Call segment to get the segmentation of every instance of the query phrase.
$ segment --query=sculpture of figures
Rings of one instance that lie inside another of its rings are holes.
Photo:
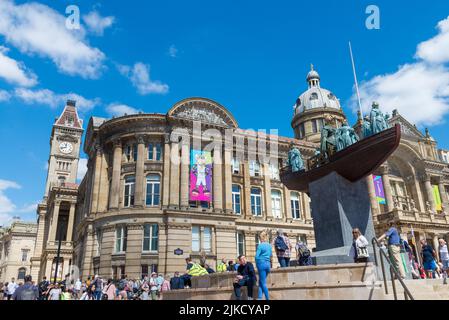
[[[376,134],[386,129],[387,129],[385,118],[383,114],[380,110],[379,108],[379,104],[377,102],[373,102],[370,116],[371,128],[372,134]]]
[[[387,112],[384,117],[385,121],[385,125],[386,129],[390,128],[391,127],[389,123],[390,116]]]
[[[426,201],[425,205],[426,203],[426,210],[427,212],[431,212],[432,210],[431,209],[431,205],[429,201]]]
[[[315,151],[315,154],[313,155],[318,156],[322,153],[321,152],[319,148],[318,147]]]
[[[345,121],[342,127],[337,130],[336,138],[337,144],[337,151],[340,151],[355,143],[359,141],[359,139],[355,132],[353,128],[349,126],[349,124]]]
[[[415,203],[414,199],[410,199],[410,210],[413,211],[417,211],[416,207],[416,203]]]
[[[321,133],[321,139],[320,152],[325,158],[329,159],[329,158],[333,153],[336,149],[336,129],[332,127],[327,123],[323,127]]]
[[[371,124],[369,117],[370,116],[365,116],[363,121],[362,122],[362,132],[363,138],[366,138],[372,135],[372,131]]]
[[[288,159],[287,164],[290,168],[292,173],[293,172],[298,172],[305,169],[304,166],[304,162],[301,155],[300,150],[292,144],[291,143],[290,148],[288,155]]]

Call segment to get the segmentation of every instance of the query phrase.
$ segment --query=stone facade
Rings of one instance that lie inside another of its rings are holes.
[[[37,229],[36,223],[18,221],[14,221],[9,228],[0,228],[0,283],[10,282],[11,278],[15,278],[18,283],[23,282],[25,275],[30,274],[31,263],[30,259],[34,251],[36,239]]]
[[[217,260],[224,258],[235,260],[238,254],[245,253],[250,261],[254,259],[259,233],[267,229],[272,235],[279,227],[288,234],[294,246],[298,239],[306,240],[312,249],[315,245],[310,199],[307,195],[290,191],[279,181],[279,169],[285,166],[288,151],[291,143],[298,147],[306,160],[315,154],[320,127],[318,121],[309,128],[308,121],[317,116],[321,119],[331,116],[339,123],[345,120],[337,99],[327,91],[327,97],[317,100],[334,104],[332,108],[315,102],[305,103],[319,87],[319,76],[314,70],[308,77],[310,94],[302,95],[301,104],[297,103],[293,123],[296,139],[252,132],[241,129],[231,113],[217,102],[203,98],[188,98],[177,103],[165,114],[158,113],[126,115],[110,119],[91,118],[87,127],[83,151],[88,155],[87,173],[78,187],[70,174],[62,181],[55,180],[59,175],[56,167],[49,166],[49,188],[38,210],[39,221],[36,248],[34,252],[32,276],[53,276],[53,265],[57,250],[57,226],[64,222],[65,237],[61,245],[62,273],[66,274],[71,264],[78,267],[82,277],[98,274],[104,277],[118,277],[122,274],[137,278],[154,270],[165,273],[185,270],[185,257],[204,258],[215,269]],[[449,233],[448,199],[449,187],[449,168],[439,157],[436,143],[427,132],[423,134],[396,111],[389,122],[402,124],[403,136],[398,151],[374,174],[382,179],[385,199],[377,199],[373,177],[366,178],[375,227],[378,234],[385,231],[389,221],[396,221],[404,238],[413,238],[416,245],[420,238],[426,238],[435,244],[437,237],[446,237]],[[191,150],[202,150],[213,143],[213,198],[210,203],[192,202],[189,197],[190,163]],[[73,160],[72,171],[78,162],[82,127],[72,127],[58,120],[53,130],[51,158],[61,158],[61,148],[54,148],[59,130],[69,133],[59,138],[64,141],[71,140],[74,147],[71,153],[63,158]],[[441,206],[435,199],[436,191],[441,199]],[[305,127],[303,134],[298,131],[301,124]]]

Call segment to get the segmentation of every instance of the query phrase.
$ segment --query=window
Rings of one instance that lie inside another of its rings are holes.
[[[250,170],[250,176],[256,177],[254,176],[260,176],[260,165],[257,161],[253,160],[254,161],[250,161],[249,172]]]
[[[159,143],[157,143],[156,146],[156,161],[161,161],[162,159],[162,145]]]
[[[131,161],[131,153],[132,149],[131,145],[126,145],[125,150],[125,156],[128,162]]]
[[[234,185],[236,184],[232,185],[232,201],[233,209],[234,213],[240,215],[241,213],[241,189],[239,185]]]
[[[232,160],[232,173],[235,174],[239,174],[240,172],[240,163],[238,159],[234,158]]]
[[[256,249],[257,252],[258,245],[261,243],[260,237],[258,232],[255,237]]]
[[[149,276],[148,267],[150,266],[146,265],[142,265],[141,268],[141,279],[145,279],[144,278]]]
[[[258,216],[262,216],[262,202],[261,189],[257,188],[251,188],[251,210],[253,215]]]
[[[137,161],[138,157],[138,148],[136,144],[133,144],[132,148],[133,152],[133,160],[136,161]]]
[[[304,123],[303,123],[299,125],[299,134],[300,138],[304,138],[305,136],[305,128]]]
[[[245,255],[245,237],[244,232],[240,231],[238,231],[236,235],[237,249],[237,254],[238,256],[243,255]]]
[[[295,219],[299,219],[301,218],[300,207],[300,198],[298,193],[294,192],[292,192],[291,195],[291,210],[292,218]]]
[[[27,262],[28,260],[28,256],[29,250],[27,249],[22,249],[22,254],[21,261],[23,262]]]
[[[116,243],[115,252],[118,253],[122,253],[126,252],[127,238],[127,227],[125,226],[121,226],[116,228]]]
[[[310,100],[317,100],[318,98],[318,94],[314,92],[314,94],[313,92],[310,96]]]
[[[133,176],[127,176],[126,178],[125,176],[125,181],[124,200],[124,207],[130,207],[134,205],[135,184],[135,177]]]
[[[20,268],[18,271],[17,281],[18,280],[24,280],[26,275],[26,268]]]
[[[96,232],[96,238],[95,236],[96,242],[96,256],[100,256],[101,252],[102,233],[102,231],[101,229],[97,229]]]
[[[117,279],[121,279],[125,274],[125,270],[126,272],[125,266],[115,266],[112,268],[113,274],[113,278],[119,280]]]
[[[143,278],[151,275],[151,273],[156,272],[157,274],[158,270],[158,265],[156,264],[149,265],[145,264],[147,265],[141,265],[141,276],[142,280]]]
[[[277,190],[272,190],[271,192],[272,210],[273,216],[276,218],[282,218],[282,214],[281,209],[282,211],[281,204],[281,192]]]
[[[148,146],[148,158],[149,160],[153,160],[154,158],[154,146],[151,142]]]
[[[200,251],[208,252],[212,252],[212,229],[211,227],[207,227],[193,226],[192,229],[192,252],[202,252]]]
[[[156,174],[151,174],[153,175],[148,175],[146,179],[146,205],[149,206],[159,206],[160,202],[160,176]]]
[[[313,133],[317,133],[318,131],[318,127],[317,120],[315,119],[311,121],[312,123],[312,131]]]
[[[279,173],[279,169],[277,164],[274,164],[270,163],[269,169],[270,171],[271,179],[275,180],[279,180],[280,178]]]
[[[143,248],[144,253],[145,252],[157,252],[158,250],[158,225],[156,224],[144,224]]]

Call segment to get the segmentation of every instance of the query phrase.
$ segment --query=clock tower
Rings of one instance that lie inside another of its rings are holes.
[[[83,121],[79,118],[75,101],[68,100],[62,113],[55,121],[52,130],[50,141],[50,154],[48,162],[48,172],[44,197],[47,198],[50,190],[52,186],[62,186],[76,183],[80,150],[81,140],[83,132]]]

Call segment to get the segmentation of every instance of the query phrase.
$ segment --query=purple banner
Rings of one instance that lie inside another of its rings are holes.
[[[201,201],[212,202],[212,161],[211,152],[207,152],[195,150],[191,150],[191,161],[190,184],[190,201]]]
[[[379,204],[386,204],[386,199],[385,197],[383,184],[381,176],[373,175],[373,180],[375,191],[376,197]]]

